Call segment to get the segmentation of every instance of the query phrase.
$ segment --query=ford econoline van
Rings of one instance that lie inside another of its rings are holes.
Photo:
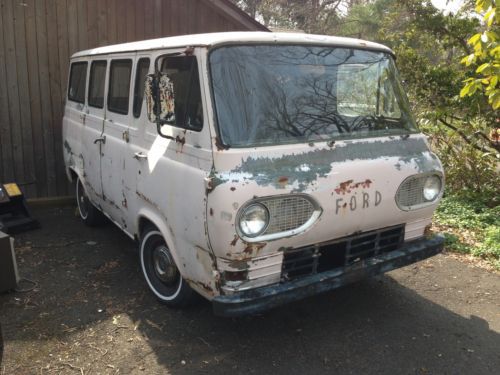
[[[212,301],[215,314],[233,316],[255,312],[342,286],[364,277],[379,274],[419,261],[442,251],[443,237],[427,234],[431,218],[443,192],[443,170],[439,159],[430,151],[425,136],[418,131],[390,49],[382,45],[355,39],[290,33],[236,32],[173,37],[97,48],[72,55],[63,125],[64,158],[68,176],[75,184],[79,214],[86,224],[98,225],[104,215],[139,243],[140,264],[147,284],[159,300],[170,306],[185,306],[196,293]]]

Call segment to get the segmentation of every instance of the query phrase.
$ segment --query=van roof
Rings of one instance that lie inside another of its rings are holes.
[[[97,55],[144,51],[190,46],[204,46],[209,47],[226,44],[265,43],[288,43],[325,45],[366,49],[377,50],[385,52],[394,53],[387,47],[380,44],[353,38],[338,37],[300,33],[282,33],[260,32],[224,32],[220,33],[195,34],[147,40],[128,43],[105,46],[78,52],[71,56],[74,58]]]

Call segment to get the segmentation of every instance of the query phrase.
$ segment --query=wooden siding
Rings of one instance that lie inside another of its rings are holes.
[[[210,32],[267,29],[246,15],[227,0],[6,0],[0,0],[0,182],[16,181],[20,184],[28,197],[58,196],[71,194],[64,171],[61,135],[61,123],[67,80],[69,58],[74,52],[99,46],[167,36]]]

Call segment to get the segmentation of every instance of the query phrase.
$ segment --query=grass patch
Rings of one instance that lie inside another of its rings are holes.
[[[485,194],[470,193],[459,195],[448,195],[443,198],[435,214],[434,223],[439,229],[445,233],[446,239],[446,249],[460,253],[471,254],[482,258],[494,265],[496,269],[500,270],[500,202],[498,201],[500,198],[497,194]]]

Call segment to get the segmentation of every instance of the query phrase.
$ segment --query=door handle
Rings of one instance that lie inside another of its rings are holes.
[[[100,143],[105,144],[106,142],[106,136],[105,136],[98,138],[94,140],[94,144]]]
[[[134,153],[134,154],[133,158],[137,160],[147,159],[147,155],[142,152],[138,152]]]

